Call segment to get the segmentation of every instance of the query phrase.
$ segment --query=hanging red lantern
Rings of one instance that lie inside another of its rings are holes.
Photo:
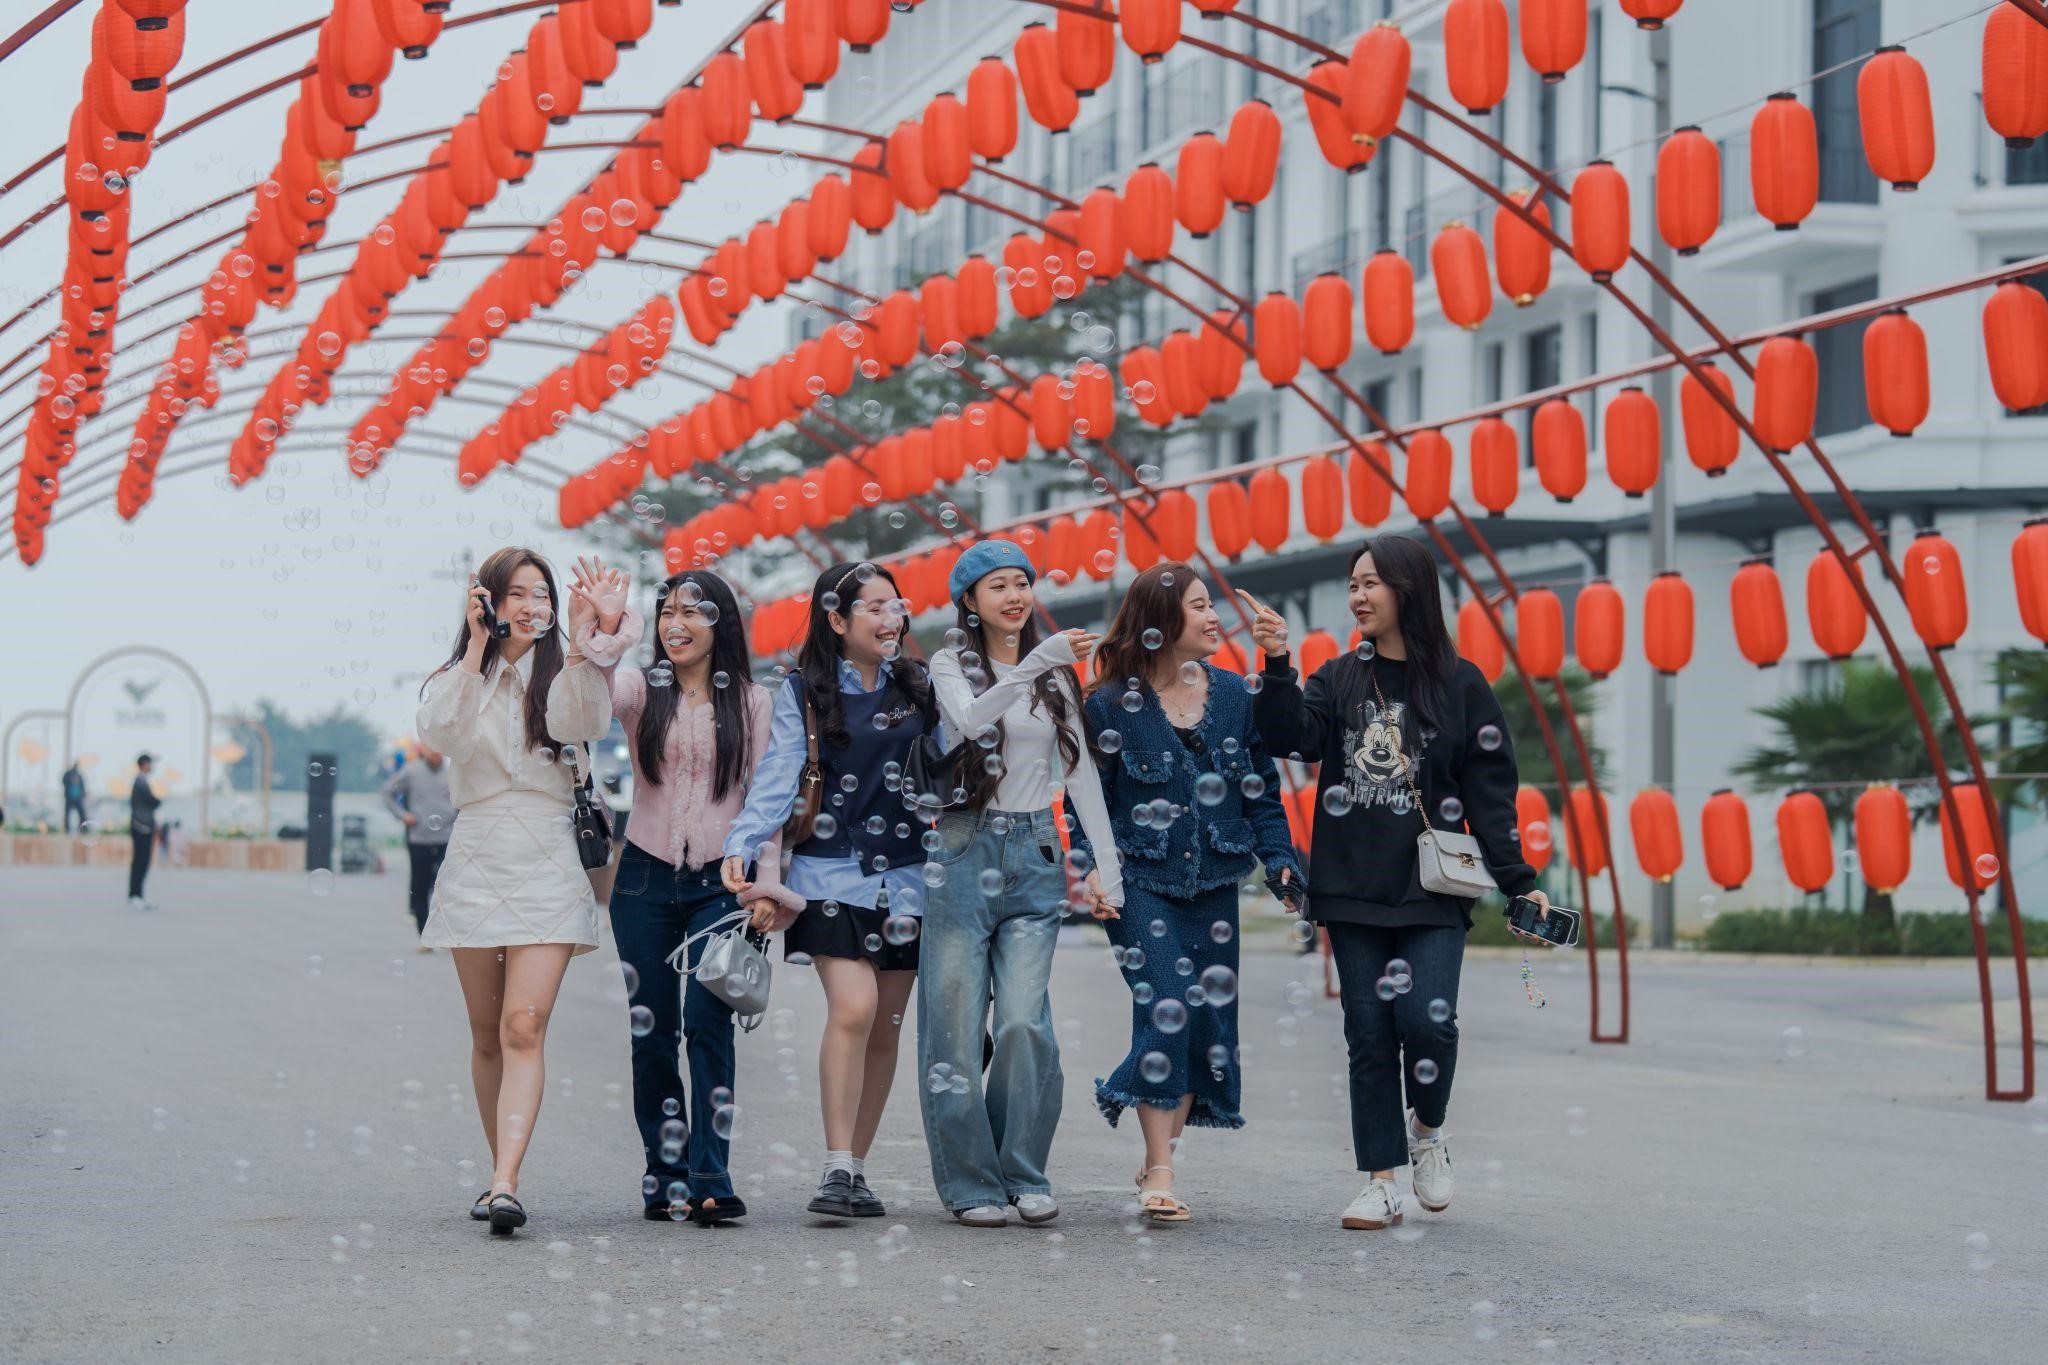
[[[2022,149],[2031,146],[2035,139],[2048,133],[2048,27],[2011,4],[1999,4],[1987,16],[1981,47],[1982,103],[1987,124],[2005,140],[2007,148]]]
[[[1209,486],[1206,498],[1206,507],[1211,541],[1217,552],[1232,560],[1238,559],[1251,542],[1251,509],[1248,493],[1244,484],[1234,480],[1224,480]]]
[[[977,254],[964,260],[955,275],[960,327],[967,338],[979,340],[996,330],[999,314],[998,297],[995,268],[985,257]]]
[[[1873,173],[1902,193],[1916,190],[1933,167],[1935,156],[1934,126],[1929,85],[1923,66],[1900,46],[1881,46],[1864,64],[1857,77],[1858,104],[1864,151]]]
[[[1238,211],[1247,211],[1271,193],[1277,174],[1282,141],[1281,123],[1273,108],[1261,99],[1253,99],[1240,106],[1232,117],[1224,145],[1221,183],[1226,197]]]
[[[971,175],[973,155],[970,138],[967,106],[951,92],[942,92],[926,104],[921,121],[924,132],[925,171],[929,180],[940,190],[954,190],[964,185]]]
[[[1136,346],[1124,352],[1118,368],[1126,391],[1141,419],[1154,426],[1163,428],[1171,425],[1178,413],[1167,397],[1163,364],[1159,351],[1149,346]]]
[[[1513,428],[1499,417],[1488,417],[1475,424],[1469,442],[1470,479],[1474,498],[1492,516],[1505,516],[1518,494],[1520,459],[1518,444]]]
[[[1223,181],[1225,148],[1223,142],[1210,133],[1197,133],[1182,144],[1178,156],[1175,175],[1177,216],[1182,226],[1196,239],[1205,238],[1221,224],[1225,208]]]
[[[834,261],[845,251],[852,222],[852,194],[848,182],[836,174],[828,174],[813,185],[808,201],[810,206],[806,218],[809,250],[821,261]]]
[[[1185,331],[1175,331],[1162,340],[1160,351],[1165,377],[1167,400],[1181,417],[1196,417],[1206,410],[1211,398],[1201,376],[1200,343],[1193,335]]]
[[[1867,627],[1867,613],[1855,587],[1861,580],[1861,569],[1852,561],[1847,568],[1831,550],[1821,549],[1809,566],[1806,582],[1806,600],[1810,631],[1817,647],[1830,659],[1840,660],[1853,656],[1863,643]]]
[[[705,133],[713,145],[722,150],[732,150],[746,141],[750,133],[753,113],[752,94],[744,63],[736,53],[724,50],[711,57],[705,65],[699,81],[702,97],[701,109]]]
[[[1413,56],[1408,40],[1393,23],[1383,20],[1365,31],[1355,43],[1348,63],[1342,113],[1355,133],[1376,145],[1393,133],[1405,103]]]
[[[1824,890],[1833,877],[1834,855],[1832,834],[1826,810],[1818,794],[1803,790],[1790,793],[1779,805],[1776,818],[1781,854],[1788,877],[1794,885],[1807,894],[1814,894]]]
[[[938,201],[938,190],[926,175],[924,161],[924,130],[918,122],[906,120],[898,123],[887,139],[884,161],[891,191],[904,206],[919,214],[926,212]]]
[[[1520,593],[1516,600],[1516,650],[1519,669],[1533,679],[1546,682],[1555,678],[1562,672],[1565,654],[1564,622],[1562,602],[1555,592],[1547,588],[1534,588]]]
[[[619,60],[617,46],[598,29],[593,6],[586,3],[572,5],[557,11],[562,57],[572,73],[588,87],[601,86],[615,71]],[[416,10],[418,0],[379,0],[380,6],[409,5]]]
[[[2048,298],[2024,282],[2009,281],[1999,286],[1986,303],[1982,318],[1987,358],[1995,394],[2001,404],[2011,411],[2023,411],[2048,403]]]
[[[1154,64],[1179,41],[1181,29],[1181,0],[1120,0],[1119,17],[1124,43],[1147,65]]]
[[[1644,645],[1646,658],[1658,672],[1674,676],[1690,662],[1693,650],[1694,623],[1693,596],[1690,587],[1676,571],[1667,571],[1654,577],[1646,592],[1644,611]]]
[[[1010,67],[999,58],[987,56],[970,71],[966,89],[966,103],[970,141],[974,153],[992,164],[999,164],[1016,146],[1019,124],[1017,79]]]
[[[1812,113],[1788,91],[1771,95],[1753,119],[1750,132],[1750,171],[1753,199],[1757,211],[1781,231],[1794,230],[1814,210],[1819,194],[1819,160],[1817,126]]]
[[[1636,21],[1639,28],[1651,31],[1661,29],[1667,20],[1677,13],[1684,0],[1618,0],[1625,14]]]
[[[1501,291],[1518,307],[1527,307],[1546,291],[1550,279],[1552,243],[1541,231],[1505,205],[1495,213],[1493,221],[1495,268]],[[1551,215],[1539,192],[1532,188],[1513,194],[1512,201],[1523,206],[1543,229],[1551,227]]]
[[[1243,315],[1232,310],[1220,309],[1210,314],[1197,332],[1197,370],[1202,387],[1212,400],[1226,399],[1235,393],[1242,377],[1248,349],[1245,343],[1247,333]]]
[[[1974,783],[1960,783],[1950,787],[1954,805],[1960,817],[1962,836],[1959,840],[1948,800],[1942,802],[1938,809],[1946,868],[1951,881],[1960,888],[1979,891],[1987,889],[2000,879],[2001,867],[1990,812],[1982,789]]]
[[[1617,670],[1621,664],[1625,641],[1625,605],[1618,590],[1607,580],[1597,579],[1582,588],[1574,604],[1574,653],[1582,667],[1595,679],[1605,678]]]
[[[1290,536],[1290,488],[1285,478],[1278,470],[1268,467],[1255,472],[1249,483],[1250,523],[1253,538],[1269,553],[1277,553]]]
[[[392,70],[393,45],[380,30],[373,0],[335,0],[332,10],[321,26],[318,43],[318,57],[321,76],[339,85],[350,95],[359,98],[374,94]]]
[[[1639,498],[1655,484],[1661,467],[1661,415],[1654,401],[1642,388],[1631,386],[1620,390],[1607,406],[1604,419],[1603,451],[1610,479],[1630,498]]]
[[[1866,404],[1874,420],[1897,437],[1909,437],[1927,417],[1931,403],[1928,351],[1925,334],[1903,309],[1891,309],[1870,321],[1863,336],[1863,355]]]
[[[1351,516],[1362,526],[1370,528],[1382,524],[1391,510],[1393,491],[1391,458],[1385,445],[1376,439],[1353,447],[1346,464]]]
[[[1180,488],[1161,491],[1155,500],[1150,520],[1165,558],[1184,562],[1192,559],[1196,551],[1197,509],[1191,494]]]
[[[834,0],[836,24],[839,35],[855,53],[866,53],[885,36],[888,30],[890,10],[889,0]]]
[[[1698,370],[1706,382],[1689,370],[1681,380],[1680,391],[1682,425],[1689,459],[1709,477],[1723,476],[1738,454],[1741,433],[1729,406],[1717,401],[1712,391],[1717,391],[1733,403],[1733,385],[1727,374],[1711,361],[1699,363]]]
[[[1316,456],[1303,466],[1301,493],[1304,528],[1318,540],[1327,542],[1342,534],[1344,519],[1343,473],[1336,460],[1329,456]]]
[[[1748,561],[1737,570],[1730,584],[1730,616],[1739,650],[1748,661],[1759,668],[1774,667],[1782,657],[1788,645],[1788,627],[1782,589],[1778,576],[1767,560]]]
[[[2016,593],[2022,625],[2034,637],[2048,645],[2048,518],[2038,518],[2026,522],[2014,542],[2011,554]]]
[[[1794,450],[1811,439],[1817,409],[1819,378],[1818,358],[1812,347],[1797,335],[1770,338],[1761,349],[1756,359],[1753,424],[1767,447],[1781,454]]]
[[[1749,811],[1743,797],[1725,787],[1712,793],[1702,808],[1701,821],[1702,845],[1709,878],[1724,890],[1738,890],[1749,878],[1753,869],[1753,858]]]
[[[1858,867],[1868,887],[1887,896],[1904,884],[1911,871],[1912,818],[1908,802],[1898,788],[1888,783],[1873,783],[1859,796],[1854,806],[1853,821]]]
[[[1300,310],[1293,299],[1279,292],[1271,292],[1259,301],[1254,316],[1253,337],[1255,357],[1262,376],[1275,388],[1284,387],[1292,382],[1300,367],[1303,353],[1302,320]]]
[[[1639,865],[1644,874],[1657,882],[1668,883],[1683,863],[1682,837],[1676,804],[1669,792],[1658,788],[1640,790],[1630,805],[1631,834]]]
[[[1477,599],[1466,599],[1457,612],[1456,645],[1459,655],[1476,666],[1489,683],[1496,681],[1505,671],[1505,646],[1493,621],[1482,604]]]
[[[1320,153],[1330,165],[1348,174],[1361,170],[1373,159],[1374,143],[1356,134],[1343,111],[1342,100],[1348,81],[1345,64],[1339,59],[1318,61],[1311,69],[1308,77],[1309,87],[1304,92],[1304,106]]]
[[[870,235],[878,235],[893,220],[898,201],[888,176],[884,170],[885,144],[879,140],[866,143],[852,155],[853,168],[849,172],[851,195],[851,217]]]
[[[1052,452],[1065,448],[1072,437],[1072,418],[1068,400],[1060,395],[1064,383],[1058,375],[1048,373],[1036,376],[1031,386],[1031,417],[1033,434],[1041,450]]]
[[[1547,85],[1561,82],[1567,73],[1584,58],[1588,33],[1588,7],[1583,0],[1523,0],[1519,16],[1521,48],[1525,59]]]
[[[1055,39],[1059,60],[1058,70],[1061,79],[1078,97],[1090,96],[1107,83],[1113,73],[1116,41],[1115,16],[1106,0],[1076,0],[1086,8],[1061,8],[1055,12]]]
[[[1111,279],[1122,273],[1127,252],[1124,230],[1126,215],[1115,190],[1099,186],[1084,197],[1080,212],[1079,248],[1092,258],[1086,268],[1088,274],[1100,279]]]
[[[1474,115],[1486,115],[1504,98],[1509,82],[1509,16],[1503,0],[1449,0],[1442,23],[1448,83],[1453,100]]]
[[[1061,45],[1053,30],[1041,23],[1033,23],[1022,29],[1015,42],[1013,55],[1023,92],[1026,111],[1033,120],[1052,133],[1060,133],[1070,128],[1079,111],[1079,96],[1063,77]],[[1068,12],[1060,11],[1063,20]]]
[[[1074,393],[1071,401],[1075,434],[1099,442],[1107,440],[1114,433],[1115,421],[1116,380],[1105,365],[1085,359],[1076,363],[1073,380]]]
[[[1523,860],[1539,873],[1548,867],[1554,851],[1554,837],[1552,833],[1551,813],[1547,800],[1538,788],[1524,785],[1518,788],[1516,799],[1517,819],[1517,834]]]
[[[1301,314],[1304,355],[1311,366],[1326,373],[1339,369],[1349,359],[1352,348],[1352,291],[1343,277],[1334,273],[1325,273],[1312,279],[1304,292]]]
[[[1414,336],[1414,269],[1403,255],[1391,250],[1381,250],[1369,259],[1362,273],[1361,293],[1366,334],[1371,344],[1384,355],[1393,355],[1402,350]]]
[[[1438,429],[1428,429],[1414,434],[1408,441],[1406,470],[1403,486],[1404,498],[1410,510],[1419,520],[1428,521],[1443,513],[1449,506],[1453,456],[1450,443]]]
[[[922,283],[918,296],[918,310],[922,325],[925,349],[935,355],[949,345],[958,350],[965,338],[958,307],[958,286],[952,277],[934,274]]]
[[[800,110],[804,93],[802,84],[790,71],[783,23],[770,19],[761,19],[748,26],[743,39],[743,50],[749,88],[759,116],[779,123],[785,122]]]
[[[1571,241],[1574,259],[1597,282],[1605,283],[1626,264],[1630,253],[1631,234],[1629,192],[1624,176],[1611,162],[1595,161],[1579,172],[1572,185]]]
[[[1907,550],[1900,566],[1904,581],[1903,591],[1914,628],[1926,644],[1936,650],[1949,649],[1960,639],[1968,624],[1967,596],[1960,557],[1953,543],[1938,533],[1928,529],[1919,533]]]
[[[1583,490],[1586,481],[1588,440],[1584,420],[1578,408],[1565,398],[1553,398],[1538,406],[1532,425],[1532,442],[1539,481],[1558,502],[1568,504]]]
[[[621,49],[632,50],[651,27],[653,18],[653,0],[585,0],[592,10],[594,20],[601,32]],[[444,8],[448,0],[433,0]]]
[[[1148,264],[1156,263],[1171,255],[1175,217],[1175,188],[1172,177],[1155,163],[1147,162],[1131,172],[1126,180],[1122,197],[1123,230],[1131,255]]]
[[[1667,243],[1681,256],[1694,255],[1712,237],[1720,223],[1722,192],[1719,147],[1696,126],[1681,127],[1660,147],[1655,178],[1658,228]]]
[[[113,6],[103,6],[94,16],[91,40],[92,60],[104,62],[135,91],[146,92],[160,87],[181,56],[186,32],[182,11],[170,15],[162,27],[148,30],[139,29]]]
[[[1475,230],[1461,222],[1453,222],[1442,229],[1431,244],[1431,264],[1441,308],[1446,319],[1467,330],[1476,330],[1483,324],[1492,307],[1492,293],[1483,241]]]
[[[839,39],[832,0],[784,0],[782,13],[787,58],[791,74],[808,90],[821,89],[837,71],[839,63]]]

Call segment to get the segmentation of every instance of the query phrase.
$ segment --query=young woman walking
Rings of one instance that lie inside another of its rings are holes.
[[[903,653],[908,609],[887,569],[864,562],[833,565],[814,584],[806,637],[773,706],[768,747],[724,847],[723,882],[766,924],[776,911],[762,893],[772,839],[798,813],[786,883],[806,904],[785,935],[785,960],[813,962],[826,993],[828,1016],[819,1058],[821,1108],[827,1148],[823,1177],[808,1211],[833,1218],[882,1216],[887,1210],[865,1181],[865,1165],[893,1080],[901,1023],[918,970],[924,824],[906,802],[902,781],[915,742],[937,726],[928,673]]]
[[[1345,1228],[1380,1229],[1402,1222],[1402,1201],[1391,1176],[1406,1159],[1418,1203],[1434,1213],[1449,1207],[1453,1178],[1443,1125],[1457,1058],[1456,998],[1472,900],[1424,889],[1418,871],[1416,838],[1425,829],[1470,830],[1500,890],[1548,905],[1520,851],[1516,815],[1517,767],[1501,709],[1479,668],[1457,655],[1446,625],[1434,558],[1420,542],[1390,533],[1370,539],[1352,560],[1347,597],[1361,634],[1360,647],[1321,666],[1303,690],[1290,663],[1285,618],[1245,594],[1256,614],[1254,638],[1266,657],[1254,715],[1270,749],[1321,765],[1312,841],[1315,879],[1306,915],[1327,928],[1341,983],[1355,1157],[1369,1182],[1341,1216]]]
[[[1088,754],[1075,664],[1090,655],[1097,637],[1075,629],[1041,639],[1034,614],[1034,569],[1018,545],[984,540],[959,557],[948,582],[959,625],[932,661],[931,676],[948,739],[963,750],[954,778],[966,791],[965,805],[942,815],[928,865],[918,1017],[922,1109],[937,1193],[959,1222],[976,1227],[1004,1227],[1010,1203],[1027,1224],[1047,1223],[1059,1213],[1044,1170],[1062,1105],[1063,1079],[1048,992],[1057,933],[1067,901],[1067,874],[1051,803],[1059,792],[1102,860],[1085,875],[1084,903],[1097,918],[1114,918],[1123,900],[1122,879],[1098,773]],[[993,1037],[993,1053],[982,1075],[984,1029]]]
[[[1186,1222],[1192,1211],[1174,1195],[1174,1152],[1184,1125],[1241,1128],[1237,1017],[1238,885],[1258,858],[1275,893],[1292,907],[1303,889],[1272,761],[1261,744],[1245,679],[1206,662],[1222,644],[1221,622],[1205,583],[1185,564],[1168,560],[1136,575],[1097,651],[1097,676],[1086,701],[1125,885],[1124,912],[1107,926],[1133,1000],[1131,1047],[1110,1078],[1097,1081],[1096,1102],[1113,1127],[1124,1108],[1136,1105],[1146,1153],[1138,1180],[1143,1214],[1158,1222]]]
[[[629,1006],[635,1118],[646,1159],[641,1195],[648,1220],[723,1224],[747,1215],[727,1169],[737,1063],[731,1005],[693,976],[679,992],[668,960],[677,949],[741,908],[719,877],[724,847],[770,727],[771,694],[753,682],[743,614],[729,585],[715,573],[694,570],[670,576],[658,588],[654,636],[645,667],[619,666],[644,633],[641,617],[626,606],[628,579],[594,559],[579,560],[571,592],[590,601],[592,618],[577,643],[608,679],[614,712],[628,733],[636,799],[608,909],[621,961],[631,968]],[[775,884],[776,859],[764,859],[757,896],[778,899],[792,915],[802,900]],[[695,968],[709,940],[699,936],[690,946],[685,965]],[[687,1057],[688,1094],[679,1069],[679,1052]]]
[[[577,649],[565,653],[556,620],[557,587],[545,561],[533,550],[508,546],[493,553],[475,571],[452,655],[425,682],[415,729],[420,741],[446,754],[456,819],[420,943],[451,949],[472,1029],[471,1077],[494,1166],[490,1190],[470,1210],[504,1236],[528,1220],[515,1190],[544,1091],[544,1036],[568,958],[597,946],[594,895],[578,854],[572,825],[574,774],[589,771],[588,746],[606,733],[613,717],[604,677]],[[571,601],[571,635],[587,623],[588,602]],[[496,620],[510,625],[502,639],[493,632]]]

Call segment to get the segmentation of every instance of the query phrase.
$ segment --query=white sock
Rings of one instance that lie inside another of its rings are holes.
[[[852,1172],[857,1171],[857,1164],[849,1151],[827,1151],[824,1170],[827,1175],[836,1170],[845,1170]]]
[[[1440,1129],[1424,1133],[1418,1120],[1411,1112],[1410,1119],[1410,1134],[1416,1141],[1431,1142],[1438,1140],[1442,1134]]]
[[[864,1178],[864,1169],[865,1161],[864,1157],[849,1156],[850,1170],[854,1176]]]

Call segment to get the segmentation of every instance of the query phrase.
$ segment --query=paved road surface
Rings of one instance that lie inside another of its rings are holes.
[[[0,1359],[84,1361],[487,1359],[814,1361],[1113,1360],[2038,1360],[2048,1271],[2048,1108],[1982,1102],[1972,976],[1963,965],[1869,969],[1673,961],[1640,967],[1633,1045],[1588,1046],[1582,972],[1539,962],[1549,1009],[1527,1007],[1512,959],[1468,961],[1453,1138],[1460,1184],[1454,1209],[1393,1235],[1341,1232],[1335,1216],[1353,1192],[1338,1011],[1317,992],[1291,1006],[1290,983],[1317,979],[1279,946],[1249,952],[1243,976],[1247,1129],[1192,1133],[1179,1163],[1194,1224],[1147,1231],[1131,1216],[1136,1134],[1102,1124],[1088,1086],[1122,1054],[1128,997],[1100,947],[1062,947],[1054,987],[1068,1089],[1053,1171],[1066,1211],[1049,1229],[955,1227],[932,1200],[908,1053],[872,1168],[892,1215],[878,1223],[820,1228],[802,1212],[820,1150],[813,1066],[823,998],[805,969],[779,975],[776,1005],[795,1012],[793,1038],[767,1027],[744,1040],[734,1169],[756,1214],[742,1227],[713,1231],[640,1222],[623,1006],[608,998],[609,949],[574,962],[550,1041],[550,1093],[524,1180],[535,1223],[514,1242],[492,1241],[464,1215],[484,1151],[467,1088],[465,1026],[447,956],[415,954],[400,878],[342,879],[320,896],[299,876],[166,871],[153,879],[163,912],[128,913],[118,872],[1,868],[0,886]]]

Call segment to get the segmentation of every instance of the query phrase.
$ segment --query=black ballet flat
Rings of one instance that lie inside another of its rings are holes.
[[[643,1216],[646,1220],[665,1223],[688,1221],[693,1215],[694,1211],[690,1202],[686,1200],[676,1200],[665,1204],[649,1204],[644,1207]]]
[[[470,1207],[469,1216],[474,1221],[488,1221],[490,1216],[488,1207],[490,1199],[490,1192],[486,1189]]]
[[[495,1236],[511,1236],[514,1230],[526,1224],[527,1214],[517,1197],[509,1192],[493,1194],[490,1199],[488,1216],[491,1234]]]
[[[730,1222],[745,1217],[748,1211],[744,1201],[736,1195],[708,1197],[699,1202],[690,1216],[702,1228]]]

